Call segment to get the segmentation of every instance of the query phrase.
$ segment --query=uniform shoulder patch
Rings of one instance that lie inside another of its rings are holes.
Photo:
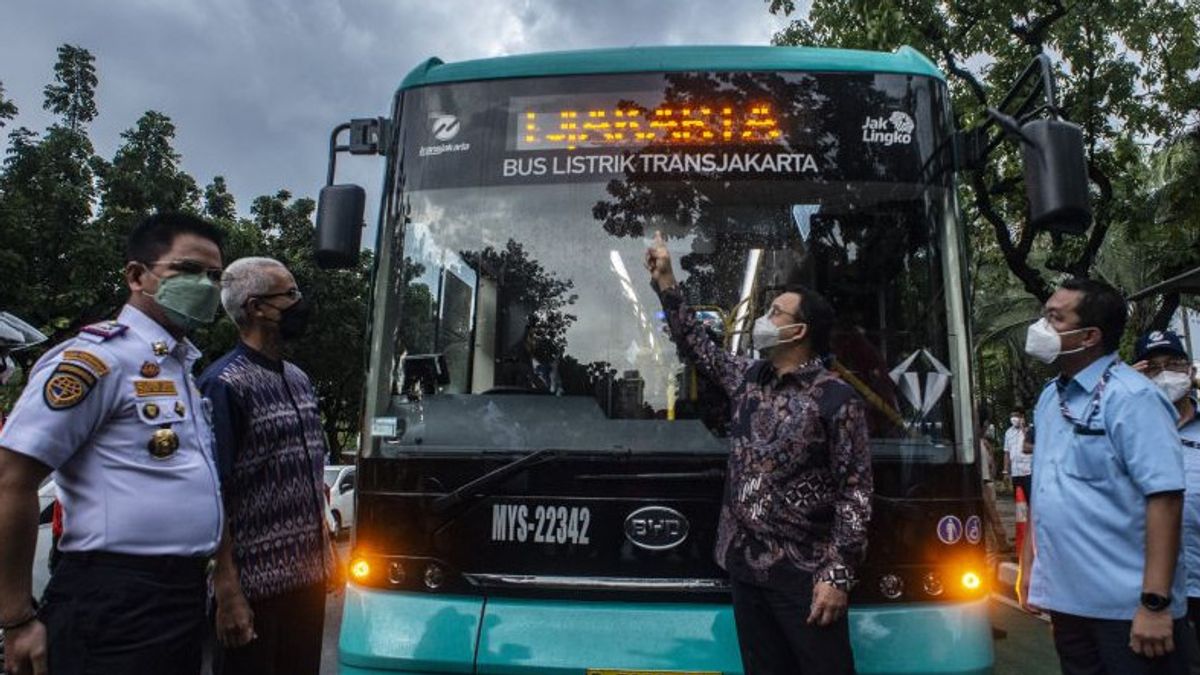
[[[71,408],[83,402],[95,387],[99,376],[94,374],[87,368],[70,361],[63,361],[58,364],[47,380],[43,388],[43,397],[47,407],[53,410],[63,410]]]
[[[81,329],[81,333],[92,335],[102,338],[102,340],[107,340],[121,335],[128,330],[128,326],[115,321],[105,321],[86,326]]]
[[[82,350],[68,349],[63,352],[61,357],[63,361],[83,364],[97,376],[103,376],[109,373],[109,368],[106,362],[98,356],[88,351]]]

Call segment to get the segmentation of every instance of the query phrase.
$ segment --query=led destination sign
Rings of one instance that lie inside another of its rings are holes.
[[[511,147],[518,151],[574,150],[640,148],[650,145],[698,147],[727,144],[780,144],[783,135],[773,106],[768,103],[734,104],[714,102],[709,105],[643,105],[630,101],[638,95],[622,94],[605,101],[590,96],[586,101],[560,96],[513,98],[510,107]],[[645,96],[661,97],[661,92]]]

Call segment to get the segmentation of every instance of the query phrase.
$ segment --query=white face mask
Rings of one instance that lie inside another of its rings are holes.
[[[1192,380],[1189,374],[1169,371],[1162,371],[1152,380],[1168,398],[1173,402],[1177,402],[1191,392],[1192,384]]]
[[[780,326],[773,324],[767,316],[763,315],[756,320],[752,329],[752,344],[755,349],[763,351],[779,345],[795,341],[800,338],[800,333],[785,340],[780,338],[780,332],[784,329],[802,325],[804,323],[796,323]]]
[[[1025,349],[1026,354],[1046,364],[1052,364],[1059,356],[1077,353],[1087,348],[1082,346],[1066,352],[1062,351],[1062,336],[1086,330],[1086,328],[1077,329],[1060,333],[1050,326],[1048,319],[1043,318],[1028,327]]]
[[[1016,427],[1020,426],[1021,418],[1017,417],[1011,417],[1010,420],[1011,426]]]

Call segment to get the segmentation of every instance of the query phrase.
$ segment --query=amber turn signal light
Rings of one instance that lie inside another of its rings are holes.
[[[350,567],[350,573],[352,578],[356,580],[362,580],[367,578],[371,572],[370,564],[364,559],[359,558],[353,561]]]
[[[982,581],[979,575],[971,570],[962,575],[961,581],[962,585],[965,589],[973,591],[977,590],[981,587]]]

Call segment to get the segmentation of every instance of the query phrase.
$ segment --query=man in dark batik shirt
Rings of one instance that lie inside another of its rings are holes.
[[[283,359],[284,343],[302,336],[309,316],[308,305],[292,274],[280,262],[266,258],[242,258],[227,267],[222,280],[222,305],[238,327],[240,341],[235,348],[206,368],[198,385],[211,402],[217,459],[226,519],[212,577],[216,604],[215,631],[221,646],[215,657],[214,672],[220,675],[317,675],[320,669],[326,586],[337,581],[331,543],[324,519],[325,500],[323,474],[327,450],[315,391],[307,375],[296,365]]]
[[[855,581],[855,567],[865,555],[872,488],[872,475],[864,404],[851,387],[825,368],[820,357],[829,352],[829,337],[834,320],[833,308],[817,293],[799,286],[786,288],[753,327],[754,345],[767,359],[754,360],[730,354],[713,342],[696,320],[674,278],[669,254],[659,233],[647,254],[647,267],[664,307],[673,339],[685,357],[726,392],[731,402],[731,448],[715,553],[716,561],[730,574],[740,648],[746,674],[842,674],[854,672],[847,616],[848,594]]]

